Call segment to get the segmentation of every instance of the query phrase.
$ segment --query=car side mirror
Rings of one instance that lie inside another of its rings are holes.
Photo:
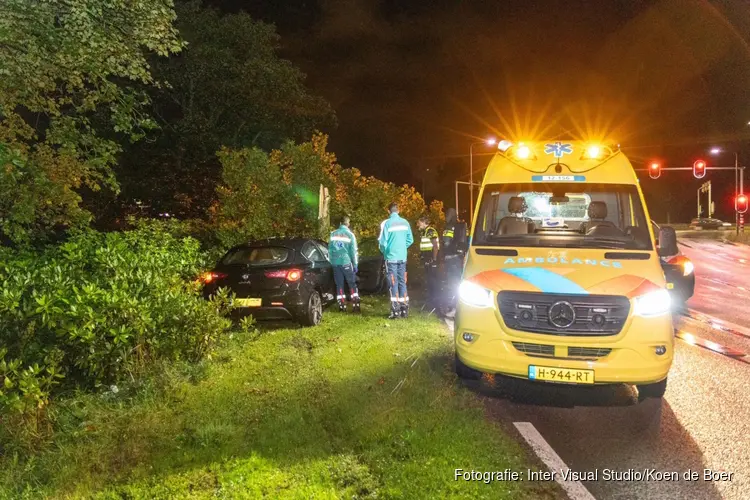
[[[679,249],[677,243],[677,237],[674,228],[667,226],[660,229],[657,241],[658,241],[658,253],[660,257],[671,257],[679,254]]]

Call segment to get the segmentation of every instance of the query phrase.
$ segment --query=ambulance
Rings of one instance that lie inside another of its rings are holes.
[[[503,141],[488,167],[480,191],[462,280],[459,287],[454,329],[457,373],[460,378],[478,379],[484,374],[500,374],[541,382],[585,385],[623,383],[637,385],[640,399],[663,397],[674,352],[670,294],[659,258],[678,254],[675,230],[665,226],[655,236],[639,182],[632,165],[618,147],[571,141],[516,143]]]

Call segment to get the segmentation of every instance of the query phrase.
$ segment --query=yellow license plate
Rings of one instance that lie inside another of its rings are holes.
[[[528,378],[531,380],[536,380],[580,384],[594,384],[594,370],[571,369],[530,365],[528,371]]]
[[[234,302],[236,306],[241,307],[260,307],[263,299],[257,298],[237,298]]]

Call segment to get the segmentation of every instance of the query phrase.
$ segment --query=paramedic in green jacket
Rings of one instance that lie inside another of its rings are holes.
[[[352,312],[360,312],[360,300],[355,277],[358,271],[358,254],[356,238],[349,228],[350,218],[346,216],[341,219],[340,228],[330,233],[329,246],[329,254],[331,263],[333,267],[334,278],[337,290],[337,301],[341,312],[346,312],[346,296],[344,283],[349,287],[352,304]]]
[[[381,229],[378,241],[380,250],[385,260],[391,299],[391,312],[388,319],[403,318],[408,317],[408,296],[406,284],[407,275],[406,271],[407,249],[414,241],[410,223],[399,216],[397,203],[392,203],[389,207],[390,217],[381,223]]]

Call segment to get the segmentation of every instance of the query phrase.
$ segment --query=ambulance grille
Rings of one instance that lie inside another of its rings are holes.
[[[623,296],[572,294],[558,294],[531,292],[502,291],[498,295],[498,307],[505,323],[511,329],[527,332],[564,336],[606,336],[620,334],[630,311],[630,300]],[[560,302],[569,304],[575,313],[572,323],[564,327],[555,324],[549,313],[553,306]]]
[[[512,345],[518,350],[528,355],[547,356],[554,356],[555,350],[553,345],[547,345],[530,343],[518,342],[512,342]]]
[[[571,357],[598,358],[607,356],[611,352],[612,348],[600,348],[578,347],[568,347],[568,356]]]

